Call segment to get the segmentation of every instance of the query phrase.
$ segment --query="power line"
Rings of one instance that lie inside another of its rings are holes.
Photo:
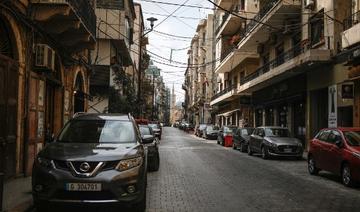
[[[189,0],[187,0],[182,4],[177,7],[179,8],[177,8],[165,18],[159,23],[156,25],[155,25],[153,29],[154,29],[160,25],[164,22],[171,16],[179,10],[182,6],[186,4]]]
[[[187,16],[173,16],[175,15],[171,16],[171,17],[183,19],[197,20],[201,20],[202,18],[191,17]],[[164,16],[169,16],[166,14],[155,13],[149,12],[144,12],[142,13],[151,15]]]
[[[139,1],[151,3],[155,3],[167,5],[176,6],[180,6],[180,5],[184,7],[195,8],[201,9],[214,10],[214,8],[209,7],[205,7],[201,6],[193,5],[184,4],[184,5],[176,3],[165,2],[161,1],[151,0],[139,0]]]

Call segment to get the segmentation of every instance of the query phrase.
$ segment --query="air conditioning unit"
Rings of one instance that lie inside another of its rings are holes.
[[[315,1],[313,0],[305,0],[305,8],[308,9],[312,9],[314,7],[315,3]]]
[[[257,47],[257,52],[258,54],[262,54],[264,51],[264,44],[259,44]]]
[[[55,58],[55,51],[45,44],[37,44],[35,48],[35,66],[51,70],[54,70]]]

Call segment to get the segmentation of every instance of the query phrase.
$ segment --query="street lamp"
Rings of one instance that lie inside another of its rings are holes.
[[[142,37],[146,37],[144,36],[146,35],[152,31],[153,31],[154,26],[154,22],[158,20],[159,19],[153,18],[155,17],[152,17],[145,19],[150,22],[150,27],[149,31],[142,35]]]

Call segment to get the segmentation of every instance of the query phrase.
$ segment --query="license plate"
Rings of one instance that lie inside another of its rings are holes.
[[[290,148],[285,148],[284,151],[286,153],[291,153],[292,151],[292,149]]]
[[[102,187],[100,183],[67,183],[65,189],[68,191],[101,191],[101,187]]]

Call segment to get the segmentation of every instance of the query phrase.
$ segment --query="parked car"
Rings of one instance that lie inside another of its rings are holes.
[[[219,130],[219,127],[218,126],[210,125],[206,125],[205,129],[202,130],[202,137],[206,139],[213,139],[213,140],[217,139],[218,134]]]
[[[223,145],[221,146],[229,147],[233,146],[233,133],[236,129],[237,131],[237,126],[225,126],[221,127],[218,134],[217,143]]]
[[[184,127],[184,131],[188,132],[193,131],[194,131],[194,125],[187,123],[186,123]]]
[[[154,134],[159,140],[161,140],[162,132],[160,125],[161,124],[153,123],[149,123],[148,126],[151,127]]]
[[[233,148],[236,149],[240,148],[241,153],[242,152],[246,152],[247,150],[248,143],[250,139],[250,135],[253,133],[254,129],[255,128],[238,128],[233,135]]]
[[[207,125],[205,124],[202,124],[198,125],[195,129],[195,135],[199,137],[202,137],[203,130],[205,129]]]
[[[342,183],[346,186],[352,186],[356,182],[360,182],[360,128],[338,128],[334,129],[322,129],[311,141],[308,156],[308,170],[310,174],[315,175],[321,170],[325,170],[341,176]]]
[[[134,119],[129,115],[95,114],[84,114],[71,119],[64,127],[58,136],[54,141],[49,143],[37,156],[34,163],[32,174],[32,193],[35,206],[38,211],[50,211],[54,208],[54,204],[64,206],[68,204],[75,205],[82,205],[87,204],[96,206],[102,203],[111,201],[113,206],[117,206],[121,211],[124,205],[132,206],[134,211],[144,211],[146,205],[147,165],[147,161],[148,154],[145,150],[145,144],[153,143],[153,137],[144,137],[142,140]]]
[[[152,138],[154,141],[154,142],[147,144],[144,145],[147,147],[148,153],[148,170],[151,171],[158,171],[160,162],[160,159],[158,147],[159,142],[157,138],[152,130],[152,128],[147,125],[138,125],[142,138],[146,138],[148,139]]]
[[[303,147],[301,141],[296,138],[290,137],[290,133],[288,129],[283,127],[274,127],[267,126],[263,127],[259,127],[255,129],[253,133],[250,137],[248,148],[248,154],[251,155],[255,152],[260,153],[263,159],[267,159],[272,156],[288,156],[295,157],[299,159],[302,158],[303,151]]]

